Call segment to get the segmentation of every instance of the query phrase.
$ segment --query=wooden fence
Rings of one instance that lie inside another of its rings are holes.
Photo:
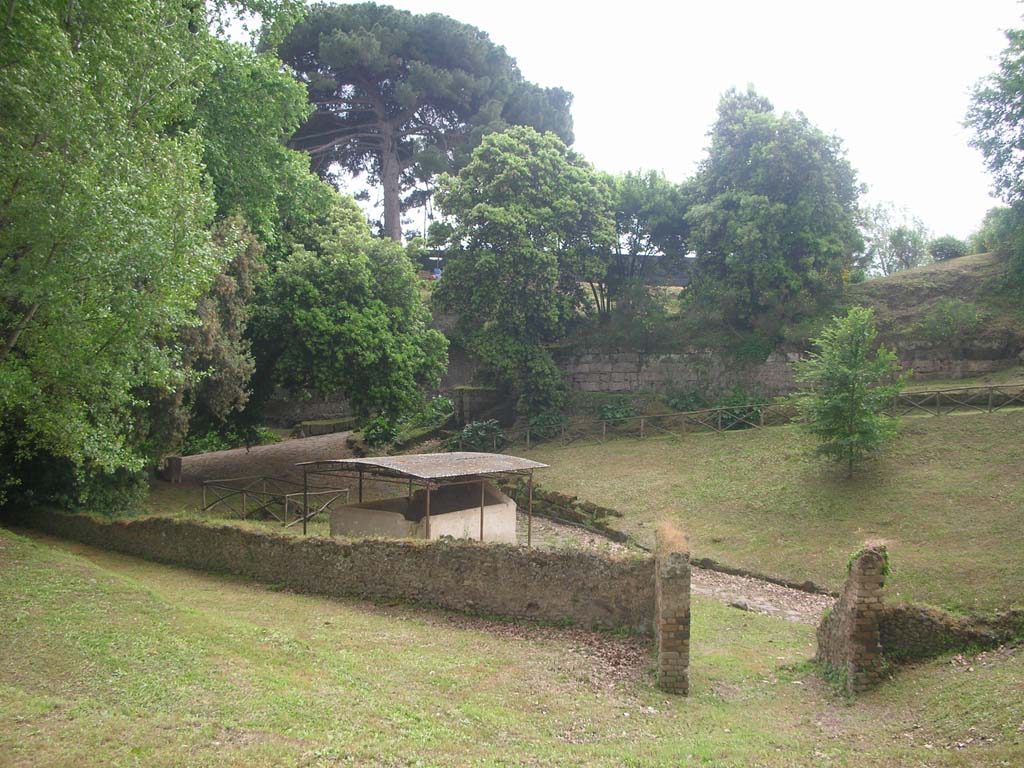
[[[529,428],[515,437],[525,441],[527,448],[536,443],[552,441],[567,445],[587,439],[603,441],[613,437],[677,437],[690,432],[723,432],[788,424],[797,417],[797,408],[791,401],[725,406],[686,412],[673,412],[604,419],[594,418],[573,418],[540,436]],[[907,390],[893,398],[888,410],[892,416],[921,415],[927,414],[937,416],[959,412],[976,412],[991,413],[1010,407],[1024,407],[1024,383],[929,390]]]
[[[894,397],[889,410],[890,414],[895,416],[928,414],[937,416],[957,412],[976,412],[991,413],[1010,407],[1024,407],[1024,384],[1009,384],[940,389],[928,391],[905,391]]]

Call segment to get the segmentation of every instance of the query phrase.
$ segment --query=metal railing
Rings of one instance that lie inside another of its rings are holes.
[[[347,503],[350,489],[314,489],[304,492],[302,484],[288,479],[264,476],[245,476],[241,477],[205,480],[202,484],[202,512],[217,511],[238,519],[247,519],[262,513],[276,520],[286,527],[308,520],[325,511],[329,511],[337,500],[343,498],[343,503]]]

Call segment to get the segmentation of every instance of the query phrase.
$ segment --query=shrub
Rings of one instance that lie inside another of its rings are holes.
[[[401,424],[403,428],[412,429],[441,426],[454,414],[454,404],[450,398],[438,395],[426,402],[417,411],[402,419]]]
[[[936,238],[929,242],[928,248],[929,252],[936,261],[942,261],[962,257],[967,255],[969,249],[967,243],[952,236],[948,235],[942,237]]]
[[[205,432],[186,435],[182,445],[181,454],[185,456],[227,450],[244,446],[262,445],[280,442],[280,437],[266,427],[256,427],[242,428],[232,425],[219,428],[210,428]]]
[[[702,394],[694,390],[684,392],[671,393],[666,399],[668,406],[676,411],[684,412],[701,410],[707,407],[707,401]]]
[[[368,422],[364,428],[362,433],[364,442],[371,447],[380,447],[394,442],[398,438],[399,431],[396,425],[384,416],[378,416]]]
[[[568,421],[568,417],[557,411],[545,411],[529,418],[528,425],[531,438],[535,440],[543,440],[550,439],[560,434],[561,430]]]
[[[447,450],[458,450],[488,452],[496,450],[504,446],[507,441],[505,434],[497,420],[492,420],[470,422],[464,426],[462,430],[447,441],[446,446]]]
[[[723,414],[723,422],[728,430],[746,429],[757,423],[761,412],[760,405],[764,403],[765,398],[759,394],[748,392],[740,386],[735,386],[722,398],[714,406],[728,408]]]
[[[977,327],[979,320],[978,310],[975,304],[952,298],[942,298],[925,315],[919,329],[922,336],[934,343],[947,345],[954,350],[959,350]]]
[[[635,410],[632,404],[626,401],[614,401],[600,406],[599,411],[599,418],[607,422],[609,426],[620,426],[626,419],[635,415]]]

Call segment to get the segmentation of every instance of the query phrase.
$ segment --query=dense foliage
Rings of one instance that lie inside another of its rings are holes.
[[[446,363],[446,339],[437,331],[428,329],[429,314],[420,300],[415,272],[402,247],[392,241],[372,237],[361,213],[354,201],[338,199],[327,222],[311,226],[304,239],[277,267],[259,300],[253,323],[261,367],[276,383],[292,391],[310,390],[322,395],[343,394],[358,415],[382,414],[391,422],[421,406],[423,387],[436,386]]]
[[[432,239],[446,251],[447,267],[435,294],[435,302],[458,318],[457,332],[466,345],[512,389],[521,413],[537,413],[559,406],[565,386],[546,345],[560,338],[584,304],[581,282],[604,271],[603,255],[614,240],[610,190],[591,167],[552,133],[540,134],[528,127],[517,127],[485,137],[459,175],[441,177],[437,203],[448,218],[432,229]]]
[[[806,429],[818,439],[817,453],[845,466],[848,476],[852,476],[854,465],[876,453],[881,446],[896,435],[896,420],[883,412],[902,385],[895,353],[876,344],[877,333],[871,308],[854,307],[843,317],[835,317],[814,342],[816,351],[795,366],[797,381],[807,387],[798,402]]]
[[[173,388],[182,376],[173,350],[157,343],[190,320],[196,301],[221,267],[207,230],[215,207],[203,184],[202,136],[188,127],[196,95],[210,67],[192,25],[205,23],[176,4],[155,0],[134,3],[130,14],[119,3],[95,0],[87,2],[12,3],[0,39],[0,420],[4,455],[25,458],[36,451],[106,471],[139,467],[143,459],[129,442],[137,387]]]
[[[332,215],[346,205],[309,170],[308,156],[285,145],[310,110],[303,87],[283,67],[272,49],[302,11],[298,0],[181,3],[159,0],[9,3],[0,37],[0,457],[0,496],[14,485],[34,497],[69,503],[111,499],[110,490],[135,488],[138,469],[179,448],[186,434],[255,441],[251,390],[256,358],[267,359],[267,350],[254,350],[250,316],[257,298],[285,294],[306,259],[333,259],[336,252],[361,253],[363,277],[326,292],[290,297],[296,314],[320,312],[336,321],[356,306],[363,321],[375,301],[374,330],[390,329],[364,338],[381,349],[354,352],[366,365],[353,365],[335,389],[360,375],[361,404],[398,409],[411,401],[409,365],[427,382],[443,357],[443,343],[423,328],[423,313],[405,254],[375,250],[353,222],[325,237]],[[265,51],[217,35],[258,18]],[[327,356],[313,361],[315,386],[328,388],[338,360]]]
[[[928,252],[935,261],[943,261],[962,257],[968,254],[969,248],[966,242],[951,235],[947,235],[932,239],[928,245]]]
[[[401,195],[441,171],[460,168],[484,133],[521,123],[556,132],[564,141],[572,142],[571,95],[559,88],[543,89],[524,80],[513,59],[483,31],[438,13],[419,15],[372,3],[344,5],[315,5],[280,46],[281,56],[308,87],[314,112],[292,143],[310,152],[318,172],[329,177],[335,164],[350,174],[366,173],[383,189],[385,234],[401,240]],[[420,203],[422,195],[414,193],[405,203]]]
[[[990,211],[982,228],[986,241],[982,249],[993,251],[1006,258],[1010,266],[1010,282],[1018,287],[1024,287],[1024,103],[1020,98],[1024,76],[1024,29],[1006,31],[1008,43],[1000,55],[998,70],[981,81],[975,88],[966,123],[975,132],[971,144],[980,150],[993,177],[996,191],[1011,207]]]
[[[862,244],[857,225],[859,185],[839,140],[816,129],[802,114],[776,113],[770,101],[752,91],[730,91],[722,96],[708,154],[695,177],[691,192],[694,203],[686,214],[690,244],[697,253],[692,294],[695,306],[703,315],[740,330],[758,329],[775,336],[783,325],[816,314],[840,293],[853,261]]]
[[[604,268],[589,278],[589,285],[595,309],[602,320],[608,320],[615,309],[630,319],[649,310],[647,285],[657,272],[668,273],[679,272],[686,249],[687,224],[685,218],[685,201],[682,188],[668,181],[661,172],[631,172],[607,179],[611,188],[616,237],[605,258]]]

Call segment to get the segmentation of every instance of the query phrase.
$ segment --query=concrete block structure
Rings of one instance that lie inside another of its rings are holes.
[[[419,489],[408,495],[346,505],[330,511],[330,535],[356,538],[379,536],[394,538],[438,539],[446,536],[459,539],[475,539],[488,542],[516,543],[516,503],[487,480],[476,485],[443,486],[432,493],[430,529],[428,534],[426,523],[426,490]]]

